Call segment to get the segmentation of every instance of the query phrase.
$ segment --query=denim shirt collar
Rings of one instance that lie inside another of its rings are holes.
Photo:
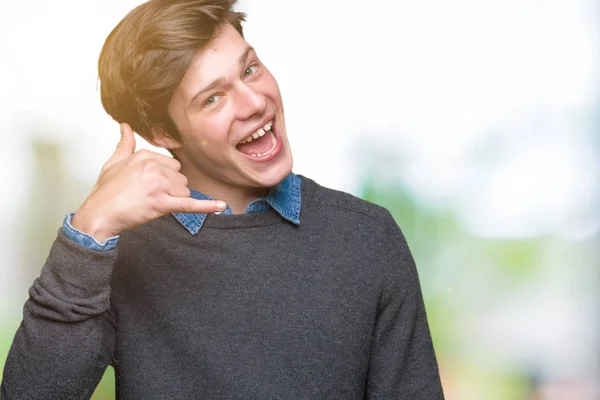
[[[274,209],[281,217],[297,225],[300,225],[301,191],[301,187],[302,183],[301,178],[291,172],[282,182],[271,188],[267,196],[255,200],[247,206],[245,213],[253,213],[264,212],[270,207]],[[196,235],[202,227],[207,215],[206,213],[174,213],[173,215],[192,235]],[[191,198],[202,200],[215,200],[215,199],[200,192],[190,188]],[[221,214],[229,215],[234,214],[229,206]]]

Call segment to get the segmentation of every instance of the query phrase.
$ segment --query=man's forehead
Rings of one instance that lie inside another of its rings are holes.
[[[227,68],[230,66],[237,66],[238,60],[247,50],[249,46],[240,35],[238,39],[231,38],[225,39],[218,37],[214,39],[203,48],[197,51],[190,65],[191,69],[198,71],[203,71],[207,69],[220,68]]]
[[[241,54],[248,46],[248,45],[244,38],[240,35],[238,31],[230,25],[227,25],[222,28],[214,38],[205,45],[203,49],[200,49],[196,56],[199,58],[207,57],[216,54],[225,52],[230,53],[240,52]]]
[[[190,70],[195,70],[194,74],[201,72],[211,75],[211,71],[217,69],[216,73],[225,73],[228,68],[238,68],[238,64],[242,62],[253,49],[252,47],[243,40],[239,42],[206,46],[205,48],[198,51],[194,57],[190,65]],[[207,79],[211,78],[207,75]]]

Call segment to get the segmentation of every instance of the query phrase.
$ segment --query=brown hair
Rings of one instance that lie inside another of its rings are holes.
[[[174,123],[168,114],[168,108],[173,92],[181,81],[195,54],[219,33],[219,29],[229,23],[243,36],[242,23],[247,15],[231,10],[236,0],[151,0],[132,10],[113,30],[107,38],[101,52],[98,64],[101,98],[103,106],[107,113],[119,123],[127,122],[135,132],[146,138],[152,138],[152,127],[160,127],[176,139],[179,135]]]

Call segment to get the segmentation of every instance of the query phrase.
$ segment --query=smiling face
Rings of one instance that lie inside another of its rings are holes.
[[[233,27],[226,25],[217,37],[195,56],[183,79],[173,94],[169,108],[169,113],[179,132],[179,141],[169,140],[158,145],[171,149],[182,164],[182,173],[187,176],[191,187],[213,196],[224,196],[239,192],[255,193],[278,184],[292,171],[292,156],[286,133],[282,100],[278,86],[273,76],[258,58],[255,52]]]

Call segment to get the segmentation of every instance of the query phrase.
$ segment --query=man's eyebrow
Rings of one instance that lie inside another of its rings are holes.
[[[219,77],[213,81],[207,86],[198,92],[194,95],[190,102],[191,103],[198,97],[204,93],[212,90],[220,86],[225,84],[225,77]],[[248,46],[242,55],[238,59],[239,64],[243,66],[246,62],[250,53],[255,50],[250,46]]]
[[[254,50],[252,46],[248,46],[244,52],[239,58],[239,64],[243,65],[244,64],[246,63],[249,53]]]
[[[189,103],[191,104],[195,99],[204,93],[212,90],[224,84],[225,84],[225,78],[223,77],[219,77],[213,81],[207,86],[195,94]]]

